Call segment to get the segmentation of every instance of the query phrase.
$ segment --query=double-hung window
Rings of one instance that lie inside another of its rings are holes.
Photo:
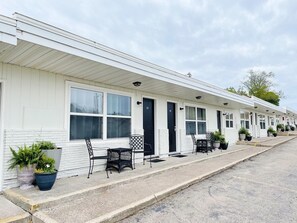
[[[71,88],[70,121],[70,140],[81,139],[88,137],[98,139],[102,139],[103,134],[102,130],[103,126],[103,93],[101,92],[76,88]]]
[[[107,94],[107,138],[114,138],[127,137],[130,135],[131,131],[131,98],[127,96],[118,95],[114,94]]]
[[[206,110],[203,108],[199,108],[188,106],[186,106],[186,133],[187,135],[194,134],[206,134]]]
[[[234,121],[233,113],[227,113],[226,116],[226,128],[233,128],[234,124],[233,125]]]
[[[266,124],[265,119],[265,115],[259,115],[259,117],[260,129],[265,129],[265,122]]]
[[[241,112],[240,115],[240,119],[241,127],[243,127],[247,129],[251,128],[250,127],[249,122],[249,112]]]
[[[70,112],[70,140],[84,139],[85,137],[89,137],[93,139],[120,138],[125,137],[129,137],[131,133],[131,97],[127,96],[100,92],[100,91],[71,87]]]

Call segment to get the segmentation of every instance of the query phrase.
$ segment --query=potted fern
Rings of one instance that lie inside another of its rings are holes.
[[[213,141],[214,139],[213,147],[216,149],[220,147],[220,141],[222,136],[221,135],[220,131],[215,131],[213,134]]]
[[[10,149],[12,153],[12,157],[9,161],[10,164],[8,169],[12,169],[16,168],[17,172],[17,178],[21,189],[27,189],[33,187],[32,184],[35,179],[34,174],[34,170],[38,162],[42,155],[41,151],[38,147],[34,146],[29,146],[23,145],[25,146],[19,146],[17,151],[13,149],[10,146]]]
[[[55,182],[57,174],[57,170],[55,168],[55,160],[43,154],[41,158],[38,162],[36,167],[35,172],[36,183],[38,187],[41,191],[45,191],[50,190],[53,186]]]
[[[241,141],[245,140],[247,132],[246,128],[242,127],[241,127],[238,132],[240,141]]]
[[[47,156],[54,159],[55,160],[55,164],[54,168],[58,170],[59,170],[60,163],[62,151],[62,148],[56,146],[53,142],[49,141],[38,141],[36,144],[36,146],[38,146],[46,156]]]

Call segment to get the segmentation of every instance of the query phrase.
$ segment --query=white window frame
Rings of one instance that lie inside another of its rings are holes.
[[[133,118],[133,107],[134,103],[133,94],[120,91],[112,89],[105,88],[98,86],[89,85],[70,81],[66,81],[66,92],[65,96],[66,96],[65,102],[66,100],[65,107],[65,129],[67,129],[67,136],[68,142],[69,142],[73,143],[82,141],[84,139],[70,140],[70,115],[71,95],[71,88],[78,88],[86,90],[95,91],[103,93],[103,117],[102,138],[98,139],[93,139],[94,141],[111,140],[115,140],[127,138],[128,137],[114,138],[107,138],[107,93],[114,94],[123,96],[127,96],[131,98],[131,116],[116,116],[109,115],[109,117],[120,118],[128,118],[130,117],[131,121],[130,131],[132,132]],[[81,114],[83,113],[78,113]]]
[[[262,130],[265,129],[266,129],[266,116],[262,114],[259,114],[259,121],[260,129],[262,129]],[[264,128],[263,129],[263,124],[264,124]]]
[[[206,133],[207,131],[207,109],[205,107],[201,107],[196,105],[185,105],[185,109],[186,111],[186,107],[190,107],[195,108],[195,120],[192,120],[186,119],[186,114],[185,117],[185,130],[186,128],[186,122],[195,122],[195,128],[196,130],[195,135],[201,135],[205,135],[205,133],[201,133],[201,134],[198,132],[198,123],[202,123],[201,122],[205,123],[206,127]],[[204,109],[205,113],[205,120],[198,120],[198,116],[197,109]]]
[[[233,129],[234,127],[234,113],[227,113],[225,119],[226,128],[229,129]],[[232,127],[230,127],[231,125],[231,121],[232,123]],[[229,126],[226,124],[229,123]],[[232,118],[230,117],[232,114]]]
[[[245,111],[241,111],[240,114],[240,123],[241,127],[243,127],[249,130],[251,125],[250,121],[250,117],[249,112]],[[249,123],[247,128],[246,122],[247,123],[248,122]],[[242,122],[243,120],[243,124],[242,126]],[[242,117],[243,114],[243,119]]]

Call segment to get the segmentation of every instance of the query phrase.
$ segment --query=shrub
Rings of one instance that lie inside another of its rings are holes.
[[[57,149],[57,146],[53,143],[49,141],[38,141],[38,142],[33,145],[39,146],[38,147],[42,150],[50,150]]]
[[[12,157],[9,161],[10,164],[8,169],[12,169],[19,165],[21,169],[24,167],[25,167],[29,166],[33,164],[37,164],[38,160],[40,159],[42,155],[42,151],[37,147],[33,146],[27,146],[26,145],[18,147],[18,151],[16,151],[10,147],[10,149],[12,153]]]
[[[54,168],[55,160],[51,158],[46,156],[44,153],[41,158],[38,160],[35,172],[38,173],[53,173],[57,171]]]
[[[247,134],[248,132],[246,128],[242,127],[241,127],[238,132],[240,134]]]

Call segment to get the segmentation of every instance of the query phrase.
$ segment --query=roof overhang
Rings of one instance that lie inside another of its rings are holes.
[[[252,96],[251,99],[253,100],[254,104],[254,109],[259,112],[274,115],[282,115],[286,112],[284,108],[280,107],[263,100],[258,98],[254,96]]]
[[[287,107],[285,108],[284,108],[286,115],[293,118],[297,118],[297,111],[291,108]]]
[[[168,69],[156,65],[115,50],[95,42],[68,32],[20,14],[14,13],[14,19],[0,16],[0,32],[3,37],[0,42],[0,55],[0,62],[22,66],[61,74],[94,82],[98,82],[109,85],[163,95],[175,97],[191,101],[197,101],[196,96],[202,96],[198,101],[202,103],[212,104],[218,106],[234,108],[249,107],[253,107],[254,103],[251,100],[229,92],[221,88],[198,80]],[[143,84],[136,88],[132,83],[139,80]]]

